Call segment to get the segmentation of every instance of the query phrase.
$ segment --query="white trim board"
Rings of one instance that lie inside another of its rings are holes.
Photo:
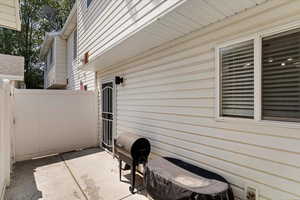
[[[22,76],[18,76],[8,75],[4,75],[0,74],[0,79],[5,79],[12,80],[23,81],[24,79],[24,77]]]

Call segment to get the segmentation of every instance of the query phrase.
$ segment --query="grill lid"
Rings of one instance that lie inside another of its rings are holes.
[[[119,151],[125,154],[130,154],[133,159],[140,159],[142,158],[147,159],[150,153],[151,149],[151,148],[149,140],[143,137],[130,133],[122,133],[117,137],[116,144],[117,151]]]

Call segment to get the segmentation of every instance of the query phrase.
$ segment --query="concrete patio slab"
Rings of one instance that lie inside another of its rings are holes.
[[[86,200],[80,189],[69,172],[63,161],[57,156],[50,157],[34,160],[22,162],[16,164],[14,169],[14,173],[11,185],[7,191],[7,200],[60,200],[64,199],[69,200]]]
[[[132,195],[129,191],[129,186],[127,176],[123,176],[122,179],[123,182],[120,182],[119,177],[118,163],[116,159],[113,159],[112,155],[104,151],[99,151],[99,149],[92,149],[73,153],[67,153],[62,155],[62,156],[70,170],[76,178],[80,186],[84,192],[87,196],[89,200],[143,200],[147,199],[144,195],[138,194]]]
[[[143,193],[143,191],[133,195],[129,191],[128,174],[124,173],[125,176],[122,177],[122,182],[119,181],[118,162],[108,153],[97,148],[94,148],[81,151],[66,153],[59,155],[33,160],[20,162],[15,165],[13,178],[11,185],[8,189],[6,195],[7,200],[93,200],[147,200],[146,196]]]

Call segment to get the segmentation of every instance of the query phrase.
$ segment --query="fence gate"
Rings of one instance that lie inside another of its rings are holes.
[[[15,140],[16,160],[23,160],[55,153],[59,153],[88,147],[98,146],[97,121],[97,100],[94,92],[63,90],[16,90],[14,95],[15,101]]]

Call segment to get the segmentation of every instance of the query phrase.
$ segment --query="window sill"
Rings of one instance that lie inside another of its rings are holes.
[[[296,129],[300,129],[300,123],[298,122],[288,122],[280,121],[264,120],[260,120],[255,122],[257,123],[255,124],[262,126],[268,126],[284,128]]]
[[[259,126],[277,127],[280,128],[299,129],[300,129],[300,123],[298,122],[288,122],[280,121],[264,120],[246,119],[242,118],[224,117],[216,117],[215,121],[218,123],[218,122],[229,123],[241,123],[254,125]]]

